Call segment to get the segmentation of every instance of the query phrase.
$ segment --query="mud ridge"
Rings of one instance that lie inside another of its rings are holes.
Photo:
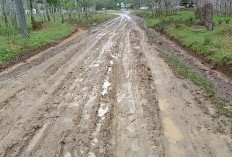
[[[150,67],[149,67],[141,48],[135,46],[142,44],[140,42],[141,37],[138,30],[133,30],[131,36],[134,36],[134,41],[131,41],[133,46],[133,51],[135,63],[134,64],[136,70],[137,76],[138,91],[140,94],[142,106],[143,108],[144,114],[143,116],[147,123],[144,127],[146,128],[149,133],[149,137],[153,140],[154,144],[153,143],[152,149],[154,149],[156,155],[160,156],[164,156],[164,153],[162,141],[162,133],[163,135],[162,128],[159,113],[160,110],[156,96],[156,92],[154,84],[153,85],[154,80],[151,71]]]

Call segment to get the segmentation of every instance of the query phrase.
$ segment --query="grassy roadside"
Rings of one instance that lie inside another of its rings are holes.
[[[32,31],[32,27],[30,23],[30,19],[31,18],[27,17],[28,28],[30,32],[30,34],[28,38],[24,38],[20,35],[19,31],[12,26],[13,25],[7,25],[9,26],[2,25],[0,28],[0,63],[3,62],[11,60],[13,57],[29,52],[33,51],[41,47],[43,47],[52,43],[58,40],[66,37],[72,34],[77,28],[77,26],[81,25],[83,27],[87,27],[87,28],[95,26],[105,21],[115,17],[115,15],[104,14],[100,14],[98,13],[96,14],[92,14],[88,19],[88,20],[83,16],[80,17],[80,19],[77,15],[76,18],[69,21],[64,22],[66,23],[61,23],[61,17],[56,17],[55,22],[53,18],[51,22],[44,22],[42,25],[42,29],[37,31]],[[35,16],[36,21],[40,21],[44,18],[40,16]],[[68,19],[68,17],[65,18]]]
[[[213,83],[206,78],[202,76],[196,72],[189,66],[182,61],[177,57],[167,53],[162,53],[161,56],[173,70],[176,75],[182,78],[186,78],[192,82],[196,85],[203,89],[207,96],[216,106],[218,114],[227,116],[232,118],[232,110],[231,108],[227,108],[228,106],[225,101],[220,98],[216,95],[215,90]],[[156,18],[148,19],[150,18],[145,18],[148,27],[158,27],[162,20],[161,18]],[[148,29],[144,28],[148,35],[150,41],[154,43],[158,44],[162,42],[157,35],[152,32]],[[174,31],[182,31],[184,30],[180,30],[171,24],[172,25],[164,25],[165,29],[165,30],[162,31],[167,31],[167,33],[172,29],[177,29]],[[182,20],[184,19],[188,19],[188,17],[193,14],[189,11],[186,12],[188,13],[181,15]],[[144,17],[151,16],[146,13],[147,12],[139,12],[135,14],[140,14],[138,15]],[[184,38],[186,41],[190,40],[192,34],[190,35],[186,34]],[[179,18],[180,16],[178,15],[174,15]],[[196,23],[201,21],[195,21]],[[208,30],[203,30],[206,31]]]
[[[222,66],[226,66],[232,69],[232,39],[231,41],[232,33],[232,17],[228,18],[217,16],[214,17],[214,22],[215,24],[214,31],[207,31],[199,20],[195,18],[193,10],[182,10],[179,15],[175,15],[166,17],[162,17],[156,18],[152,17],[151,12],[137,11],[133,12],[137,15],[143,17],[146,21],[148,27],[155,28],[165,33],[169,36],[174,38],[181,42],[181,44],[187,47],[205,58],[212,64]]]
[[[58,23],[44,23],[43,25],[43,29],[36,31],[31,32],[29,37],[27,38],[23,38],[19,33],[15,34],[11,34],[11,36],[0,36],[1,43],[0,44],[0,62],[2,62],[10,60],[15,56],[28,52],[35,50],[39,48],[47,45],[57,40],[65,37],[69,35],[75,30],[75,26],[65,23],[66,24]]]
[[[206,92],[210,99],[216,106],[218,113],[232,118],[232,110],[225,107],[228,106],[222,99],[216,96],[214,87],[212,83],[208,80],[197,73],[190,67],[178,59],[177,57],[166,54],[162,54],[161,56],[169,65],[172,68],[176,75],[183,77],[190,80],[196,85],[200,87]]]

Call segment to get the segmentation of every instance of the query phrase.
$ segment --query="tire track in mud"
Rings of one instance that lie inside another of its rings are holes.
[[[72,53],[69,53],[64,56],[66,57],[61,58],[61,64],[60,62],[53,64],[45,70],[45,74],[39,78],[33,78],[40,81],[35,82],[38,84],[36,85],[33,81],[32,84],[34,86],[30,87],[31,86],[27,87],[27,86],[21,89],[20,89],[18,93],[22,92],[28,89],[28,88],[32,88],[33,89],[34,87],[40,85],[42,81],[43,83],[46,82],[47,79],[52,80],[54,79],[54,75],[53,74],[57,72],[64,63],[65,63],[72,58],[74,54],[78,52],[79,50],[82,51],[86,49],[84,48],[78,48],[78,50],[74,51],[73,51],[76,47],[75,45],[75,47],[71,49],[72,51]],[[1,108],[7,104],[8,104],[8,101],[14,99],[15,95],[14,95],[10,97],[2,103]],[[104,38],[104,34],[99,36],[101,36],[101,38]],[[96,45],[100,44],[100,42],[99,42],[94,45]],[[49,78],[44,77],[46,76],[49,76]],[[39,70],[37,69],[33,70],[35,71]],[[109,32],[104,33],[106,34]],[[115,23],[114,21],[113,25]],[[17,94],[17,92],[14,93]],[[101,34],[100,32],[99,34]],[[70,49],[68,50],[70,51]]]
[[[118,56],[118,46],[115,47],[117,48],[113,48],[113,53],[112,51],[108,54],[106,59],[106,63],[108,63],[108,67],[107,70],[105,74],[104,83],[102,84],[101,95],[100,93],[98,100],[97,98],[98,109],[97,107],[94,113],[97,113],[96,117],[98,117],[96,121],[92,123],[95,125],[94,132],[92,132],[90,136],[91,138],[90,146],[91,148],[88,153],[88,156],[113,156],[113,149],[114,129],[113,131],[114,126],[113,123],[115,106],[116,102],[116,83],[115,81],[117,76],[117,72],[116,69],[118,65],[117,60],[118,59],[114,56]]]
[[[91,46],[93,47],[97,47],[94,45],[98,45],[100,43],[104,43],[104,40],[100,40],[100,42],[96,41],[98,42],[94,42],[96,43]],[[70,73],[63,79],[67,78],[71,77],[69,75]],[[102,36],[103,39],[105,35],[106,34],[109,32],[106,33],[100,36]],[[97,50],[93,49],[94,53],[96,51],[97,53]],[[57,91],[56,90],[52,93],[56,93]],[[54,110],[56,108],[49,108]],[[50,97],[53,97],[53,95],[50,95]],[[63,85],[58,85],[61,86]],[[83,60],[85,60],[84,58]],[[77,68],[76,66],[75,68]],[[71,73],[73,73],[72,71]],[[58,86],[57,88],[59,88]],[[101,39],[101,38],[100,37],[100,39]],[[93,56],[93,58],[94,58],[94,57]],[[34,85],[33,84],[33,86],[34,86]],[[66,87],[65,86],[65,88],[66,88]],[[47,112],[47,111],[46,110],[46,112]],[[15,147],[15,144],[14,145]]]
[[[132,60],[135,60],[134,67],[136,69],[137,83],[137,92],[139,93],[141,105],[143,112],[143,118],[146,124],[144,127],[145,127],[147,131],[148,139],[146,140],[152,140],[152,144],[151,149],[153,149],[153,154],[149,154],[146,156],[164,156],[163,143],[161,138],[163,133],[160,120],[159,113],[160,110],[156,96],[157,91],[156,90],[154,84],[154,79],[152,75],[151,70],[148,64],[145,56],[142,50],[142,43],[140,42],[141,38],[141,32],[135,29],[131,32],[132,41],[131,39],[131,42],[134,59]]]
[[[147,65],[145,57],[141,51],[140,40],[136,35],[134,28],[134,24],[130,21],[128,25],[129,30],[127,29],[124,41],[122,41],[123,45],[121,48],[122,53],[121,62],[120,79],[117,96],[117,110],[115,114],[117,115],[116,122],[117,133],[116,142],[116,149],[115,156],[162,156],[163,152],[162,143],[160,137],[161,132],[160,131],[161,127],[159,119],[159,108],[155,95],[155,91],[152,80],[153,80],[149,68]],[[123,139],[127,139],[126,141]]]
[[[37,75],[40,74],[39,71],[43,71],[50,68],[55,65],[56,67],[57,68],[53,67],[52,70],[56,70],[60,69],[60,68],[62,64],[54,62],[56,61],[54,60],[63,60],[66,64],[71,58],[75,58],[73,56],[77,54],[78,52],[77,50],[80,49],[80,51],[79,52],[84,51],[87,49],[84,47],[78,48],[79,45],[73,43],[73,44],[69,46],[69,44],[65,46],[62,50],[64,52],[59,53],[54,57],[47,59],[47,64],[45,67],[44,64],[41,66],[35,66],[34,68],[30,69],[27,71],[20,74],[20,80],[16,81],[15,81],[17,78],[10,79],[13,77],[10,74],[9,80],[3,81],[0,85],[2,90],[4,91],[1,92],[5,94],[1,96],[0,102],[4,101],[8,102],[7,97],[11,99],[15,96],[13,95],[19,91],[22,91],[27,90],[27,84],[32,82],[32,85],[34,82],[32,81],[36,80],[41,80],[41,82],[42,82],[46,81],[39,78],[37,79]],[[92,35],[93,34],[88,35],[86,40],[83,40],[84,44],[79,46],[86,46],[88,50],[89,44],[88,46],[88,41],[94,39],[94,37],[99,38],[97,41],[98,43],[99,39],[103,39],[105,35],[107,35],[111,30],[112,29],[113,29],[118,25],[114,25],[117,21],[114,21],[109,24],[114,26],[111,27],[111,29],[103,33],[102,32],[98,32],[98,34],[95,34],[97,31]],[[4,90],[4,86],[6,88],[12,87],[10,88],[14,89],[15,93],[14,92],[12,96],[12,90],[10,94],[9,92]],[[42,73],[43,74],[42,78],[43,78],[52,74],[50,73],[46,74]],[[99,44],[95,41],[92,42],[96,44],[91,46],[93,47]],[[67,53],[66,55],[67,51],[68,49],[68,55]],[[4,78],[8,78],[6,77],[1,77]],[[49,65],[50,63],[50,66],[46,66]],[[0,105],[3,106],[5,105]]]
[[[123,33],[128,26],[128,24],[123,22],[123,18],[119,21],[121,22],[119,23],[124,25],[122,27],[121,25],[117,31],[118,33],[116,38],[118,38],[116,44],[112,48],[108,55],[107,54],[106,61],[104,62],[108,63],[108,67],[105,76],[104,82],[102,86],[102,91],[97,101],[98,107],[95,111],[98,120],[92,123],[95,125],[94,132],[92,132],[90,136],[91,140],[91,149],[89,150],[87,155],[91,157],[94,156],[114,156],[115,154],[114,149],[116,134],[114,129],[115,127],[114,119],[115,117],[116,100],[117,94],[116,87],[118,82],[117,81],[119,77],[119,75],[118,71],[119,65],[120,55],[122,55],[120,52],[120,44],[123,39],[124,39],[124,35]]]
[[[73,130],[80,130],[75,133],[70,133],[65,139],[65,144],[61,156],[72,155],[78,154],[84,156],[89,156],[93,155],[100,156],[106,156],[113,152],[109,151],[111,143],[110,139],[110,135],[112,131],[112,127],[111,123],[113,114],[114,103],[112,101],[115,94],[111,94],[114,88],[113,78],[111,78],[113,75],[114,63],[117,50],[117,43],[119,42],[120,38],[119,34],[116,34],[113,32],[111,37],[102,49],[100,55],[96,57],[95,61],[88,65],[95,68],[99,67],[104,66],[104,71],[103,76],[101,83],[101,90],[96,91],[94,98],[90,99],[92,100],[86,104],[84,110],[83,108],[82,116],[80,120],[78,128]],[[75,137],[77,142],[73,142],[70,137]],[[112,41],[110,40],[115,39]]]
[[[40,97],[47,91],[45,91],[47,86],[50,84],[52,84],[52,82],[54,79],[56,77],[60,75],[60,73],[63,73],[63,71],[59,72],[56,72],[59,74],[53,75],[55,76],[51,75],[53,76],[49,75],[50,76],[52,77],[47,79],[50,80],[48,81],[43,80],[43,79],[38,82],[37,82],[34,84],[33,84],[25,89],[22,90],[22,92],[16,94],[19,94],[19,96],[17,95],[14,96],[16,97],[11,98],[11,102],[13,98],[14,102],[13,100],[14,103],[16,101],[21,102],[24,100],[19,101],[16,98],[17,97],[24,97],[24,94],[26,93],[21,93],[25,90],[31,90],[32,94],[33,92],[37,92],[36,95],[36,96]],[[45,83],[46,81],[47,85],[45,84],[42,85],[43,88],[44,86],[44,89],[40,87],[38,89],[34,89],[38,86],[40,86],[40,84]],[[10,103],[7,103],[8,107],[7,105],[8,109],[10,107],[9,104]],[[104,41],[101,41],[101,43],[104,43]],[[5,101],[7,102],[10,100]],[[2,113],[4,111],[3,109]],[[69,63],[68,65],[70,65]],[[48,78],[44,78],[46,79]],[[17,105],[16,103],[15,105]],[[12,106],[11,108],[13,108]]]
[[[51,95],[51,97],[56,97],[52,95]],[[98,51],[96,50],[98,49],[94,50],[92,51]],[[97,79],[96,75],[92,75],[95,76]],[[67,76],[68,79],[70,76]],[[101,42],[104,43],[104,42],[105,41]],[[93,57],[91,58],[96,58],[94,57]],[[88,71],[85,72],[88,73]],[[49,114],[51,114],[50,112]],[[91,54],[91,56],[92,56],[92,55]],[[73,73],[73,72],[72,71],[72,73]],[[90,75],[90,77],[91,77],[91,76]],[[94,77],[93,76],[93,78],[94,78]],[[56,90],[56,92],[57,92],[57,91]],[[71,99],[72,99],[72,98],[71,97]]]
[[[80,130],[75,133],[69,133],[69,135],[65,137],[64,141],[65,141],[62,147],[61,156],[70,155],[70,154],[75,156],[75,154],[83,155],[84,156],[98,154],[105,154],[103,155],[109,154],[108,148],[104,150],[102,144],[100,149],[99,144],[105,143],[109,142],[109,135],[104,128],[110,128],[111,121],[112,117],[111,107],[113,108],[113,104],[107,103],[108,95],[111,95],[111,90],[107,95],[106,93],[108,85],[107,85],[111,79],[109,77],[113,70],[113,66],[114,62],[113,60],[117,59],[117,54],[114,53],[117,52],[117,44],[121,37],[113,32],[113,35],[106,44],[106,46],[103,46],[102,50],[100,54],[93,63],[89,63],[90,67],[100,67],[103,62],[109,63],[108,68],[104,69],[108,71],[106,71],[103,76],[107,76],[102,83],[102,92],[98,91],[98,95],[84,105],[88,108],[83,109],[82,116],[79,120],[78,128],[73,130]],[[113,83],[113,78],[109,88],[114,90]],[[72,141],[73,137],[77,138],[76,143]],[[109,114],[104,113],[106,108],[107,108]],[[113,129],[108,129],[110,134]],[[102,51],[107,51],[106,56],[104,56],[105,52]],[[115,42],[110,42],[114,38]],[[103,133],[103,135],[98,135],[98,133]],[[106,114],[106,118],[102,117]],[[108,61],[110,57],[112,60]],[[120,28],[118,32],[121,32]],[[101,115],[103,111],[103,115]],[[104,102],[104,104],[101,103]],[[102,130],[103,128],[104,132]]]
[[[70,64],[66,62],[68,61],[72,58],[75,53],[72,54],[67,57],[69,58],[65,57],[65,58],[64,63],[61,60],[61,63],[55,63],[57,64],[51,66],[55,66],[56,65],[55,69],[57,70],[55,72],[53,67],[52,69],[54,70],[50,71],[49,72],[49,68],[46,70],[45,71],[46,76],[50,76],[47,78],[43,76],[44,77],[38,79],[40,80],[36,82],[32,82],[30,85],[29,83],[29,87],[26,87],[20,90],[19,93],[27,90],[32,89],[34,92],[34,88],[45,82],[47,82],[48,79],[50,82],[46,83],[49,84],[53,83],[51,81],[53,81],[57,75],[58,75],[60,74],[53,75],[54,73],[58,73],[57,71],[61,69],[59,66],[61,66],[65,63],[68,65]],[[6,100],[2,103],[2,107],[5,106],[4,104],[8,104],[8,101],[13,99],[17,96],[15,95],[13,95],[13,96]],[[100,44],[104,43],[104,37],[103,35],[102,39],[93,45],[91,46],[94,47],[97,45],[102,45]],[[95,49],[91,50],[94,51],[95,51]],[[80,50],[84,50],[83,48]],[[92,53],[91,55],[93,56]],[[46,87],[45,84],[44,86]],[[40,88],[39,91],[41,90]],[[62,73],[61,71],[60,73]],[[17,92],[16,94],[18,94]]]

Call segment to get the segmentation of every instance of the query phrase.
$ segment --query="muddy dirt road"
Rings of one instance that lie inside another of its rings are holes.
[[[226,157],[232,156],[231,128],[223,127],[224,131],[217,131],[223,126],[219,125],[217,118],[205,113],[196,98],[198,88],[187,81],[176,77],[168,66],[159,56],[159,52],[147,43],[145,32],[141,30],[134,20],[126,14],[122,14],[117,18],[90,30],[86,33],[54,48],[33,60],[20,64],[17,68],[6,71],[0,74],[0,156],[34,156],[51,157],[55,156],[74,157],[100,157],[104,156],[131,157],[141,157],[170,156],[179,157],[183,156]],[[210,108],[211,114],[215,112],[214,108]],[[204,103],[211,104],[206,100]]]

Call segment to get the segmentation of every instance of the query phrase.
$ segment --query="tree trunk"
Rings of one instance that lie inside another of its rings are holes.
[[[61,23],[64,23],[64,17],[63,12],[61,15],[62,19]]]
[[[30,8],[31,18],[31,22],[33,30],[36,30],[36,24],[33,13],[33,0],[29,0]]]
[[[5,8],[5,1],[3,1],[2,4],[2,10],[4,18],[4,21],[7,25],[8,21],[8,20]]]
[[[209,30],[213,30],[213,4],[212,0],[195,0],[196,7],[195,14],[196,18],[197,18],[201,19],[204,23],[207,29]]]
[[[56,21],[56,17],[57,11],[55,7],[53,5],[53,15],[54,23]]]
[[[105,15],[107,13],[106,10],[106,3],[105,6]]]
[[[17,20],[16,13],[14,12],[11,17],[12,18],[11,21],[12,19],[12,24],[17,30]]]
[[[46,13],[48,21],[50,22],[51,20],[50,14],[48,6],[45,1],[44,1]]]
[[[195,6],[196,4],[195,11],[195,16],[197,19],[201,19],[202,21],[201,16],[201,4],[199,0],[195,0]]]
[[[25,14],[25,11],[23,7],[22,0],[15,0],[16,7],[18,18],[18,22],[19,20],[21,34],[25,37],[26,37],[28,36],[27,29]]]
[[[71,13],[72,12],[68,11],[69,20],[70,22],[72,18]]]
[[[213,4],[209,3],[207,3],[202,7],[204,8],[202,8],[205,15],[204,18],[205,25],[208,30],[213,30]]]
[[[87,8],[84,8],[85,16],[88,21],[88,17]]]

